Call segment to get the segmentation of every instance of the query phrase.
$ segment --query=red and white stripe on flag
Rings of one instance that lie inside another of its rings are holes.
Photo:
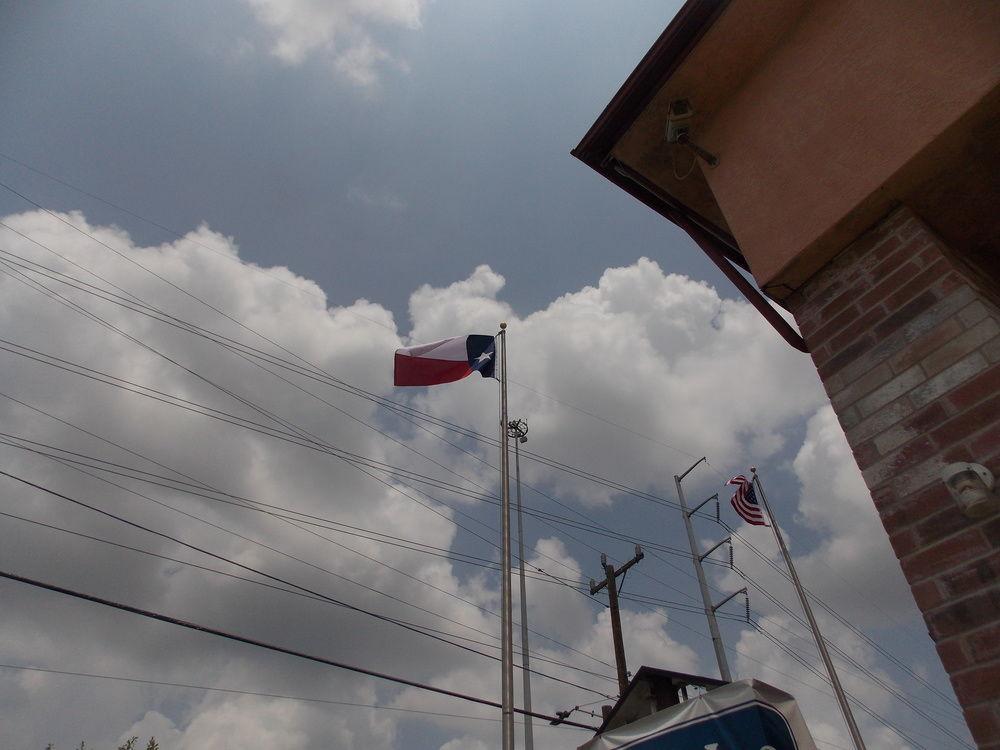
[[[495,337],[476,334],[445,339],[427,344],[405,347],[396,350],[394,357],[394,386],[425,386],[441,384],[459,380],[477,371],[484,377],[493,378],[495,368]]]
[[[737,491],[732,495],[731,503],[737,514],[750,525],[767,526],[766,520],[756,497],[752,480],[748,480],[744,475],[736,475],[725,484],[737,486]]]

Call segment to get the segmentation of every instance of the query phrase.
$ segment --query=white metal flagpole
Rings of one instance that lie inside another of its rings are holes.
[[[508,409],[507,394],[506,323],[501,322],[499,331],[501,375],[500,382],[501,397],[500,434],[501,453],[500,460],[502,501],[501,506],[502,562],[501,566],[502,676],[502,750],[514,750],[513,673],[513,655],[511,575],[510,498]]]
[[[755,466],[751,468],[754,483],[760,495],[760,501],[769,520],[780,550],[784,558],[797,594],[809,623],[820,654],[825,665],[839,705],[856,750],[866,750],[866,747],[829,654],[808,600],[797,574],[775,518],[771,510]]]
[[[520,419],[508,423],[510,436],[514,441],[517,532],[519,555],[519,581],[520,639],[522,658],[523,707],[526,712],[524,716],[524,750],[533,750],[533,725],[530,713],[532,709],[530,677],[529,637],[527,611],[522,503],[520,471],[519,464],[519,445],[527,441],[528,426],[526,420]]]

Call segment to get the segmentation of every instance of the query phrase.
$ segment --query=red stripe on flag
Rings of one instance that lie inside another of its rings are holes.
[[[752,482],[743,475],[738,475],[729,480],[726,484],[738,486],[731,499],[731,504],[733,508],[741,518],[751,525],[767,526],[763,513],[759,505],[748,500],[753,487]]]
[[[394,358],[394,386],[422,386],[442,384],[459,380],[467,376],[473,372],[466,361],[442,360],[420,357],[401,355],[397,353]]]

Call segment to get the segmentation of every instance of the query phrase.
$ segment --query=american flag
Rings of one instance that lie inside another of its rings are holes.
[[[738,487],[732,497],[731,503],[735,511],[749,524],[761,526],[767,526],[764,516],[755,494],[755,490],[752,481],[747,479],[744,475],[737,475],[728,481],[726,485],[734,485]]]

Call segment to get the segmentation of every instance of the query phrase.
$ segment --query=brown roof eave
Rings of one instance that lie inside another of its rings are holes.
[[[609,163],[611,151],[725,8],[730,0],[688,0],[626,80],[571,154],[673,222],[675,217],[680,214],[717,238],[720,252],[731,261],[745,270],[750,269],[735,240],[729,233],[676,200],[671,200],[668,214],[661,198],[628,188]]]
[[[655,94],[673,73],[728,4],[730,0],[688,0],[670,23],[626,80],[571,154],[596,169],[652,99]]]
[[[649,183],[612,157],[611,151],[729,3],[729,0],[688,0],[626,80],[571,154],[631,195],[684,230],[769,322],[788,343],[806,353],[808,348],[801,336],[773,309],[758,289],[750,284],[733,266],[749,271],[749,265],[732,235]]]

